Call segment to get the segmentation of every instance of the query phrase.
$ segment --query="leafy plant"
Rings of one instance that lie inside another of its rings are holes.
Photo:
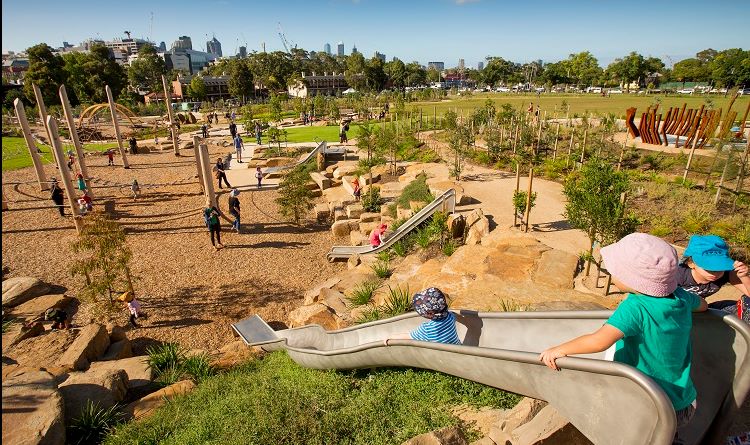
[[[390,251],[386,250],[382,251],[376,255],[376,257],[379,261],[386,262],[390,262],[391,260],[391,256]]]
[[[157,346],[147,348],[146,353],[148,356],[147,362],[157,378],[162,373],[169,369],[178,369],[186,357],[185,356],[179,344],[175,343],[165,343]]]
[[[183,362],[181,367],[184,374],[191,376],[195,381],[200,382],[206,378],[216,374],[215,368],[211,365],[210,360],[207,354],[203,353],[203,354],[188,356]]]
[[[386,318],[403,314],[411,310],[412,306],[412,300],[408,284],[404,290],[399,285],[394,289],[389,286],[389,292],[385,299],[384,303],[379,308],[381,313]]]
[[[355,321],[355,323],[360,324],[366,323],[379,320],[383,318],[381,313],[379,307],[369,307],[362,311],[358,317]]]
[[[80,415],[72,420],[72,422],[68,427],[68,443],[78,445],[99,444],[116,425],[122,422],[123,418],[122,414],[116,405],[108,408],[101,407],[99,403],[93,403],[90,399],[81,410]]]
[[[364,211],[376,213],[380,211],[382,203],[382,199],[380,195],[380,187],[371,187],[370,191],[362,195],[361,201]]]
[[[427,248],[432,243],[433,239],[433,234],[428,227],[424,227],[417,230],[414,234],[414,238],[415,242],[419,247],[423,248]]]
[[[303,216],[312,208],[312,195],[307,186],[309,179],[309,173],[305,166],[300,165],[291,170],[284,178],[279,185],[279,196],[276,200],[280,207],[280,213],[285,217],[293,221],[298,224]]]
[[[689,234],[701,234],[706,232],[713,222],[711,212],[699,209],[692,209],[685,216],[681,225],[682,229]]]
[[[429,190],[429,188],[426,183],[426,174],[420,174],[410,183],[405,187],[397,201],[398,207],[405,209],[410,208],[410,204],[412,201],[428,203],[432,202],[435,198]]]
[[[378,280],[368,280],[356,286],[351,292],[347,299],[354,307],[365,305],[371,302],[375,292],[381,287],[382,283]]]
[[[379,260],[371,265],[371,268],[377,277],[383,279],[390,277],[392,273],[392,269],[390,267],[389,261],[385,261]]]
[[[519,190],[520,191],[514,192],[513,198],[513,203],[515,211],[517,214],[521,215],[525,214],[527,197],[528,196],[527,192]],[[537,194],[536,192],[532,192],[530,201],[529,202],[529,207],[532,208],[535,206],[535,201]]]
[[[457,243],[452,239],[449,239],[444,243],[442,247],[442,251],[445,256],[450,256],[455,252],[458,247]]]
[[[523,311],[527,308],[514,300],[510,300],[500,299],[500,311],[505,312]]]
[[[10,328],[12,325],[16,323],[16,320],[11,317],[7,316],[3,313],[2,320],[2,332],[3,334],[7,332]]]
[[[410,243],[407,238],[403,238],[392,245],[391,248],[396,256],[404,257],[408,254],[411,247]]]

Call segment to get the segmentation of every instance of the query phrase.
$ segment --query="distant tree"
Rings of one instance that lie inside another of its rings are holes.
[[[24,93],[27,99],[32,103],[36,103],[35,96],[33,90],[33,84],[35,84],[40,88],[44,102],[47,106],[60,103],[58,92],[59,86],[66,82],[66,74],[64,68],[64,62],[61,57],[53,55],[52,48],[46,44],[42,43],[28,48],[26,52],[29,59],[29,68],[25,74]]]
[[[377,92],[382,90],[385,86],[387,78],[384,68],[384,64],[382,60],[376,57],[372,57],[366,64],[365,71],[367,90]]]
[[[300,73],[295,73],[295,65],[300,65],[294,62],[289,54],[281,51],[269,52],[265,52],[259,53],[255,52],[248,56],[247,61],[249,67],[252,74],[252,80],[273,92],[285,91],[293,75]]]
[[[254,76],[247,63],[243,60],[238,60],[237,63],[232,64],[228,86],[230,95],[239,98],[244,102],[254,93]]]
[[[416,86],[423,85],[427,84],[427,73],[425,69],[417,62],[412,62],[406,65],[406,77],[405,82],[407,86]]]
[[[617,59],[607,67],[607,71],[611,78],[616,79],[625,85],[629,92],[630,83],[636,81],[640,82],[648,72],[650,67],[645,58],[636,52],[631,52],[627,57]]]
[[[394,88],[398,89],[402,89],[406,84],[407,71],[404,63],[400,60],[396,59],[385,64],[384,69],[389,81]]]
[[[312,207],[312,195],[307,185],[310,179],[309,172],[303,164],[292,169],[284,178],[279,185],[279,196],[276,200],[280,207],[280,213],[285,217],[298,224],[302,218]]]
[[[109,85],[114,99],[117,100],[127,84],[127,72],[114,59],[108,48],[101,44],[93,44],[88,53],[81,53],[77,52],[65,54],[63,58],[67,75],[67,86],[69,90],[73,90],[79,101],[83,103],[107,103],[105,85]]]
[[[431,82],[440,82],[441,76],[440,72],[434,68],[429,68],[426,72],[426,76],[428,81]]]
[[[485,84],[492,86],[508,82],[510,78],[516,70],[515,64],[500,57],[487,57],[487,64],[482,72],[483,80]]]
[[[190,97],[196,100],[201,101],[205,100],[207,93],[206,85],[204,80],[202,76],[194,76],[191,81],[188,89],[188,93]]]
[[[366,90],[367,86],[367,81],[366,72],[367,64],[362,53],[354,53],[347,58],[345,76],[346,80],[350,87],[354,88],[355,90],[362,91]]]
[[[710,75],[712,80],[718,85],[729,88],[735,86],[750,85],[750,51],[744,51],[740,48],[733,48],[718,52],[709,64]]]
[[[315,116],[322,116],[327,113],[326,104],[326,98],[322,95],[316,95],[313,100],[313,111]]]
[[[590,52],[586,51],[575,54],[570,54],[568,59],[565,62],[565,66],[568,68],[569,76],[576,85],[593,85],[601,76],[603,72],[602,68],[599,66],[598,61]]]
[[[270,116],[271,120],[277,122],[281,121],[282,117],[282,104],[280,95],[272,94],[269,101],[269,108]]]
[[[128,77],[131,87],[138,90],[143,89],[153,92],[161,91],[163,89],[161,76],[167,74],[167,70],[165,61],[157,55],[155,48],[149,44],[145,44],[139,49],[137,59],[132,62],[128,72]]]
[[[675,63],[672,69],[671,76],[672,79],[679,82],[703,82],[708,81],[710,74],[708,64],[696,58],[688,58]]]

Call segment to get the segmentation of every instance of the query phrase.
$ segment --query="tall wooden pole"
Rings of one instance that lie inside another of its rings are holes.
[[[730,147],[730,151],[728,153],[719,183],[717,187],[716,194],[713,203],[715,207],[720,200],[721,192],[725,179],[726,175],[732,156],[732,152]],[[717,155],[718,157],[718,152]]]
[[[40,88],[35,84],[32,85],[34,91],[35,99],[37,103],[38,112],[42,127],[43,127],[48,138],[51,142],[51,138],[47,124],[47,112],[43,97]],[[52,149],[53,157],[56,156]]]
[[[89,174],[85,160],[85,154],[77,132],[74,118],[72,112],[72,108],[70,104],[66,90],[65,85],[61,85],[59,88],[59,95],[66,119],[67,125],[77,154],[79,167],[80,171],[87,183],[91,177]],[[93,196],[90,189],[89,194]]]
[[[558,145],[558,140],[560,128],[560,124],[558,121],[556,128],[555,138],[553,152],[553,161],[556,160]]]
[[[174,151],[175,156],[180,156],[179,147],[178,134],[174,120],[174,117],[171,105],[171,94],[167,84],[166,77],[162,74],[162,81],[165,97],[165,102],[167,109],[169,119]]]
[[[122,160],[123,164],[123,168],[128,169],[129,167],[129,163],[127,158],[127,154],[124,148],[119,126],[117,118],[117,113],[110,86],[105,84],[105,89],[112,118],[113,125],[115,132],[119,150]]]
[[[572,129],[569,146],[567,153],[566,162],[566,170],[569,166],[569,164],[573,146],[574,142],[575,128],[572,128]]]
[[[42,191],[49,190],[49,185],[39,156],[38,149],[33,139],[27,119],[24,107],[19,98],[13,100],[17,118],[21,127],[26,144],[29,150],[39,185]]]
[[[687,180],[687,176],[689,172],[690,167],[697,145],[698,141],[698,137],[697,132],[696,132],[691,149],[683,174],[683,183]]]
[[[57,162],[62,184],[67,196],[71,209],[76,230],[80,234],[82,227],[82,222],[79,213],[76,196],[71,180],[70,173],[64,161],[62,143],[59,137],[57,125],[53,117],[48,116],[47,121],[47,126],[51,139],[52,150],[56,152]]]
[[[524,218],[525,232],[529,232],[529,222],[531,207],[532,186],[533,182],[533,166],[531,166],[529,172],[529,178],[526,202],[525,214]]]
[[[624,153],[626,148],[627,140],[629,135],[626,131],[625,138],[625,139],[622,146],[621,151],[619,158],[617,167],[617,171],[621,171],[622,162],[624,157]]]
[[[587,130],[589,129],[585,129],[584,132],[583,140],[582,145],[582,151],[580,161],[581,164],[585,163],[584,162],[586,148],[587,136]]]
[[[206,144],[200,144],[199,146],[201,165],[203,172],[203,177],[204,191],[207,199],[211,206],[217,207],[217,201],[211,176],[211,163],[209,157],[208,148]]]
[[[520,163],[516,162],[516,179],[515,194],[519,193],[520,187]],[[517,225],[517,220],[518,214],[514,204],[514,222],[513,226],[516,227]]]
[[[199,149],[200,141],[200,136],[193,136],[193,146],[194,158],[196,165],[197,173],[197,177],[199,180],[200,188],[202,193],[205,193],[205,184],[204,173],[201,160],[200,147]]]

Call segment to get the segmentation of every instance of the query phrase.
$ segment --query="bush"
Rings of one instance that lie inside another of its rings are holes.
[[[419,229],[414,233],[414,238],[415,242],[419,247],[423,248],[427,248],[432,242],[434,238],[433,234],[428,227],[423,227]]]
[[[173,343],[168,343],[155,347],[148,348],[146,352],[148,356],[147,362],[153,371],[156,380],[163,385],[170,385],[186,378],[199,382],[210,376],[214,375],[216,371],[210,363],[209,357],[205,354],[186,356],[180,345]]]
[[[379,320],[384,318],[381,313],[379,307],[369,307],[360,313],[357,319],[355,319],[355,323],[360,324],[367,323]]]
[[[406,313],[410,311],[412,307],[412,300],[408,285],[403,289],[399,286],[394,289],[389,286],[389,292],[383,304],[379,309],[384,318],[388,318]]]
[[[71,425],[68,426],[67,433],[68,438],[67,443],[77,445],[82,445],[99,444],[116,425],[122,422],[123,417],[117,406],[106,408],[101,407],[98,402],[94,404],[90,399],[82,409],[80,415],[72,420]]]
[[[372,187],[368,192],[361,195],[361,201],[363,208],[366,212],[376,213],[381,211],[382,200],[380,194],[380,187]]]
[[[146,353],[148,356],[147,362],[157,378],[164,372],[170,369],[175,369],[179,368],[185,358],[184,354],[179,344],[173,343],[166,343],[158,346],[147,348]]]
[[[416,177],[416,179],[406,186],[403,190],[397,202],[398,207],[405,209],[410,208],[410,202],[414,201],[428,203],[432,202],[435,198],[430,192],[426,182],[426,174],[421,174]]]
[[[194,355],[186,358],[182,364],[182,369],[183,373],[188,375],[197,382],[200,382],[207,378],[216,374],[216,369],[211,365],[209,356],[205,354]]]
[[[394,254],[401,257],[405,257],[409,252],[411,246],[407,240],[407,238],[402,238],[402,239],[394,243],[391,247]]]
[[[449,239],[444,243],[442,247],[442,251],[445,256],[451,256],[459,246],[456,243],[453,239]]]
[[[308,168],[302,165],[296,167],[286,175],[279,185],[279,196],[276,200],[280,207],[280,213],[285,217],[293,221],[298,224],[301,219],[313,206],[311,192],[306,185],[310,179]]]
[[[512,199],[514,207],[516,214],[524,215],[526,209],[527,193],[526,191],[519,191],[515,192]],[[532,192],[531,197],[529,204],[530,208],[533,208],[535,205],[535,201],[537,194],[536,192]]]
[[[392,272],[390,266],[389,261],[380,260],[371,265],[371,268],[375,274],[378,278],[385,279],[391,276]]]
[[[371,281],[366,281],[356,286],[351,292],[347,299],[354,307],[365,305],[371,302],[375,292],[380,288],[381,282],[377,280],[369,280]]]

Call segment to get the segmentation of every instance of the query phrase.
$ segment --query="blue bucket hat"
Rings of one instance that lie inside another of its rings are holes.
[[[715,235],[693,235],[690,239],[687,247],[684,253],[684,257],[690,257],[696,265],[703,269],[710,271],[729,271],[734,269],[734,261],[729,257],[728,246],[724,240],[720,237]]]
[[[417,293],[413,297],[413,306],[416,312],[423,317],[434,320],[439,320],[448,316],[448,307],[445,295],[438,288],[431,287]]]

